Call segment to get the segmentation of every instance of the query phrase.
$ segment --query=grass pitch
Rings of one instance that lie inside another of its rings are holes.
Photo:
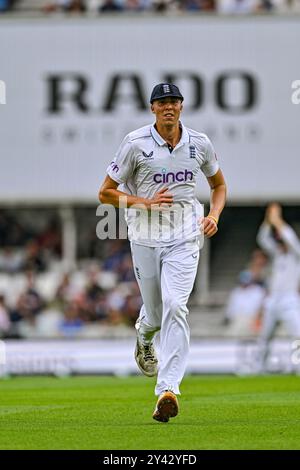
[[[182,395],[179,399],[180,414],[168,423],[160,423],[152,420],[152,413],[156,400],[153,393],[154,380],[141,377],[122,378],[104,377],[75,377],[62,379],[43,377],[14,378],[0,381],[0,449],[145,449],[167,449],[300,449],[300,377],[292,376],[247,377],[243,378],[228,376],[194,376],[185,378],[181,387]]]

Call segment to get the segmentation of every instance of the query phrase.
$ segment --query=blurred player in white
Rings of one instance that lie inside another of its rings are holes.
[[[254,277],[250,270],[240,272],[238,279],[238,285],[231,291],[226,308],[224,323],[228,325],[227,334],[233,337],[244,337],[246,338],[253,335],[256,331],[256,320],[258,312],[261,310],[265,295],[265,289],[255,281]]]
[[[299,292],[300,270],[300,242],[295,232],[282,218],[282,210],[280,205],[276,203],[271,203],[267,208],[264,221],[259,230],[257,237],[257,241],[260,246],[269,256],[271,260],[271,268],[270,277],[268,283],[268,295],[264,303],[262,326],[259,343],[260,349],[260,371],[264,370],[269,351],[270,343],[276,331],[277,324],[280,322],[284,324],[288,333],[293,338],[300,339],[300,303]]]
[[[136,324],[137,340],[135,355],[136,362],[143,373],[149,377],[158,374],[155,392],[159,398],[153,415],[154,419],[165,422],[178,414],[178,403],[176,395],[180,393],[179,387],[184,374],[189,347],[189,334],[187,302],[194,284],[199,258],[200,230],[209,238],[217,232],[218,220],[225,204],[226,186],[212,144],[206,135],[185,127],[179,119],[183,106],[183,97],[176,85],[168,83],[155,85],[150,100],[152,113],[156,116],[155,124],[146,126],[132,132],[125,137],[113,161],[107,169],[108,174],[100,190],[99,196],[100,202],[120,207],[120,197],[127,196],[127,213],[128,235],[130,241],[135,272],[143,300],[143,304]],[[196,175],[201,171],[205,174],[211,189],[210,213],[204,218],[202,207],[195,197]],[[153,343],[154,335],[160,330],[160,354],[159,369]],[[141,204],[142,210],[138,211],[132,207]]]

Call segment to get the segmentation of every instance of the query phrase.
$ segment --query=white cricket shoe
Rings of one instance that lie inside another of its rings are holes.
[[[157,366],[158,362],[154,348],[152,342],[147,345],[142,344],[138,337],[137,339],[135,351],[135,359],[138,366],[142,373],[148,377],[152,377],[157,375]]]

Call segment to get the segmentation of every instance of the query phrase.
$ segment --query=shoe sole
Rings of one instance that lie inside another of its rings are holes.
[[[168,395],[161,398],[157,405],[157,410],[153,415],[153,419],[163,422],[168,422],[170,417],[171,418],[177,416],[178,412],[178,407],[177,400],[175,400],[173,396]]]
[[[136,345],[135,354],[135,360],[138,367],[143,374],[144,375],[148,377],[153,377],[157,376],[158,371],[157,370],[153,373],[150,373],[144,370],[139,363],[138,358],[138,353],[137,355],[138,349]]]

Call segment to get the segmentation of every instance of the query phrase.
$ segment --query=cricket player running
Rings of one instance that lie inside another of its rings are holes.
[[[271,203],[267,208],[264,221],[259,230],[257,237],[257,241],[260,246],[269,256],[271,260],[271,270],[268,285],[268,294],[264,304],[263,313],[262,328],[259,340],[259,349],[260,353],[259,362],[259,371],[263,372],[268,355],[270,343],[275,333],[278,322],[283,322],[291,338],[300,339],[300,305],[299,292],[300,270],[300,242],[297,236],[293,230],[282,218],[282,210],[280,205],[276,203]]]
[[[157,375],[155,393],[159,398],[152,418],[164,423],[178,414],[178,403],[176,395],[180,394],[179,386],[184,375],[189,347],[189,331],[187,302],[193,287],[199,260],[200,232],[207,237],[212,237],[217,231],[218,220],[225,204],[226,186],[212,144],[206,135],[185,127],[179,119],[183,106],[183,96],[176,85],[168,83],[155,85],[150,100],[152,113],[156,115],[156,122],[131,132],[124,138],[113,162],[109,165],[106,178],[100,189],[99,198],[102,203],[111,204],[117,207],[124,206],[120,202],[126,195],[127,209],[126,218],[136,278],[141,292],[143,303],[136,325],[137,337],[135,356],[138,367],[148,377]],[[195,179],[200,170],[204,173],[211,189],[210,208],[209,214],[204,218],[202,206],[195,197]],[[153,343],[154,335],[160,330],[160,356],[159,366]]]

